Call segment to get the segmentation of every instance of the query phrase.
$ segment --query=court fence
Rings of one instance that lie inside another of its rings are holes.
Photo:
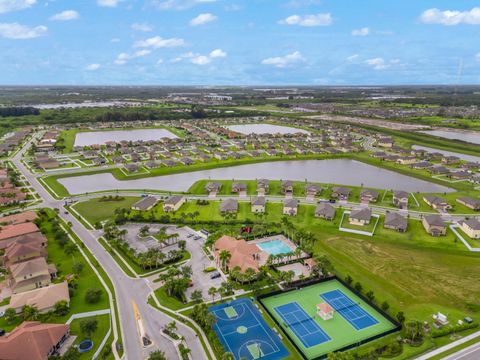
[[[394,333],[398,332],[402,329],[402,325],[389,314],[384,311],[377,305],[371,301],[362,294],[358,292],[347,283],[337,276],[330,276],[324,278],[311,280],[301,284],[301,286],[293,287],[283,290],[278,290],[257,296],[257,299],[269,316],[290,342],[304,360],[319,360],[327,358],[328,354],[323,354],[314,358],[308,358],[299,347],[285,329],[283,325],[279,323],[275,316],[271,312],[263,303],[263,299],[282,294],[288,293],[299,289],[308,286],[336,280],[373,308],[395,326],[391,329],[354,343],[335,350],[335,352],[341,352],[353,349],[367,343]]]

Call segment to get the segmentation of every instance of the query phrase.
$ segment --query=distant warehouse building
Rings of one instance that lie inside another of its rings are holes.
[[[166,200],[165,201],[163,207],[164,212],[177,212],[186,201],[185,197],[177,195],[176,196],[172,196]]]
[[[141,211],[149,211],[158,203],[159,199],[153,196],[148,196],[143,198],[139,201],[132,205],[132,209],[134,210]]]

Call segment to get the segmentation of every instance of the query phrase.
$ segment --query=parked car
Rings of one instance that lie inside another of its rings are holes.
[[[187,235],[187,238],[190,238],[195,235],[192,233],[191,233]]]
[[[219,278],[221,276],[220,272],[216,271],[215,271],[211,273],[210,278],[213,279]]]
[[[202,238],[201,236],[196,236],[195,235],[194,240],[198,240]]]

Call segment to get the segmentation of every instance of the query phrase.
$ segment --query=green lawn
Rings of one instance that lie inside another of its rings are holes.
[[[270,314],[301,350],[307,358],[312,359],[347,346],[394,329],[396,326],[384,317],[372,307],[339,282],[336,280],[325,282],[305,287],[301,289],[279,294],[261,299],[260,301],[268,310]],[[321,319],[316,313],[316,305],[324,301],[319,295],[336,289],[340,290],[363,309],[377,320],[377,323],[361,330],[357,330],[346,320],[339,313],[335,313],[334,318],[326,321]],[[307,348],[291,329],[277,312],[275,308],[295,301],[325,332],[332,340]]]
[[[141,199],[138,197],[124,197],[123,200],[117,201],[102,201],[101,198],[96,198],[88,201],[77,203],[71,207],[83,216],[83,217],[93,225],[97,222],[100,222],[109,218],[113,215],[116,209],[125,208],[129,208],[136,202]]]
[[[106,314],[80,319],[73,320],[70,326],[70,334],[77,337],[75,340],[74,345],[80,344],[83,340],[88,339],[92,340],[95,346],[88,352],[80,354],[79,359],[91,359],[93,354],[97,351],[108,331],[110,327],[110,315]],[[80,323],[85,320],[90,320],[88,319],[93,319],[97,320],[97,329],[90,337],[81,332]],[[111,345],[107,342],[106,347]]]

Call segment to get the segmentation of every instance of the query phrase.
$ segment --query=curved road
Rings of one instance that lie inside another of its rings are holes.
[[[63,201],[54,199],[20,161],[24,153],[30,145],[30,140],[11,160],[43,200],[39,207],[57,208],[60,210],[59,215],[67,222],[72,222],[72,229],[94,255],[114,286],[120,321],[125,358],[131,360],[145,359],[151,351],[161,349],[169,360],[180,359],[173,343],[161,334],[161,328],[174,319],[146,304],[148,297],[152,291],[148,280],[140,278],[131,278],[125,274],[108,252],[98,242],[99,232],[88,230],[74,217],[64,210]],[[198,338],[192,329],[177,321],[178,334],[184,337],[187,345],[195,355],[195,359],[208,359]],[[144,348],[141,342],[133,309],[133,303],[136,303],[146,331],[153,343],[150,347]]]

